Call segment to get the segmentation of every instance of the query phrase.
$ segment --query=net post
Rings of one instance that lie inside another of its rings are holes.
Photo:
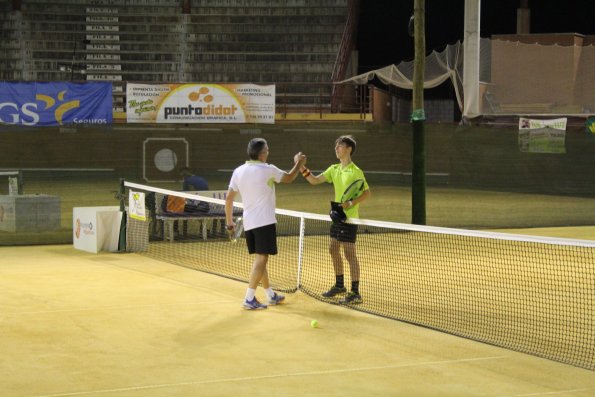
[[[119,187],[118,194],[120,209],[123,212],[125,209],[125,196],[124,198],[125,192],[125,180],[124,178],[120,178],[120,182]]]
[[[127,230],[127,215],[125,211],[125,189],[124,178],[120,178],[120,184],[118,192],[118,196],[120,204],[120,212],[122,213],[122,217],[120,225],[120,230],[118,244],[118,252],[126,252],[127,242],[126,236]]]
[[[305,226],[305,218],[302,214],[300,217],[299,244],[298,245],[298,260],[297,277],[297,281],[296,290],[299,291],[301,286],[301,280],[302,266],[304,246]]]
[[[24,181],[23,178],[23,171],[19,169],[18,172],[17,178],[18,188],[18,194],[21,195],[23,194]]]

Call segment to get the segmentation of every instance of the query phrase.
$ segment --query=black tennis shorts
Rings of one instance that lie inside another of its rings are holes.
[[[246,243],[250,254],[263,254],[276,255],[278,251],[277,249],[276,232],[276,223],[245,231]]]
[[[355,243],[357,235],[358,225],[346,223],[340,223],[332,222],[330,230],[330,236],[341,242]]]

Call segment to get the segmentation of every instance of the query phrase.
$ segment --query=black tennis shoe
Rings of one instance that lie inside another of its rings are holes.
[[[344,287],[337,287],[336,285],[332,287],[331,288],[331,289],[323,293],[322,294],[323,297],[331,298],[339,294],[343,294],[347,292],[346,288]]]
[[[362,303],[362,299],[360,294],[352,291],[347,294],[347,295],[344,299],[339,302],[342,304],[357,304]]]

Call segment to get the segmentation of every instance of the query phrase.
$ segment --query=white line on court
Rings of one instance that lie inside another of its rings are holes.
[[[572,389],[555,391],[525,394],[506,395],[498,396],[501,397],[520,397],[541,396],[548,396],[564,394],[578,392],[589,391],[594,389],[590,388],[582,388],[580,389]]]
[[[140,305],[124,305],[102,306],[71,309],[37,310],[39,311],[9,312],[4,312],[3,315],[14,315],[37,314],[69,312],[79,312],[105,310],[126,310],[144,308],[148,308],[172,306],[202,305],[207,304],[221,304],[230,303],[232,300],[207,300],[203,301],[183,302],[162,304]]]
[[[57,397],[78,396],[96,394],[118,393],[123,392],[175,387],[222,383],[254,381],[269,379],[305,376],[311,376],[346,373],[369,371],[416,367],[436,365],[453,364],[502,359],[509,357],[505,356],[492,356],[490,357],[482,357],[453,360],[434,361],[415,363],[401,364],[382,366],[353,368],[332,370],[314,371],[278,374],[249,377],[228,378],[176,383],[139,386],[122,388],[108,389],[85,391],[63,393],[43,395],[36,395],[33,397]]]

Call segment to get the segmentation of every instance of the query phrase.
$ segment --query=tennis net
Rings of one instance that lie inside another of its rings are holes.
[[[356,246],[360,270],[360,291],[363,301],[358,304],[344,304],[350,308],[419,325],[475,340],[589,369],[595,371],[595,241],[546,238],[363,220],[357,220],[358,230]],[[125,182],[127,188],[146,195],[147,222],[128,217],[127,239],[128,249],[164,261],[246,282],[252,265],[243,240],[231,243],[224,230],[223,198],[204,193],[178,192]],[[330,216],[282,210],[276,211],[279,254],[270,258],[268,269],[273,288],[287,292],[301,291],[319,300],[339,304],[344,295],[330,298],[321,295],[336,282],[329,250]],[[172,196],[184,202],[185,211],[173,215],[163,214]],[[344,262],[345,286],[350,287],[350,265]],[[241,217],[242,205],[236,202],[235,217]],[[193,210],[202,205],[202,212]]]

